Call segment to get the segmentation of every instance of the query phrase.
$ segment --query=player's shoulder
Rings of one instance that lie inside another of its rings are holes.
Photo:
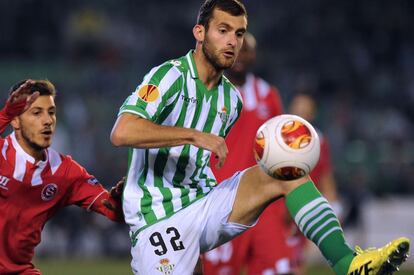
[[[239,97],[240,101],[242,101],[242,97],[240,92],[238,88],[224,75],[222,77],[222,84],[226,90],[226,88],[228,89],[233,93],[237,95],[238,99]]]
[[[181,60],[181,58],[176,59],[172,59],[165,62],[152,68],[149,72],[144,78],[144,82],[155,84],[159,84],[162,80],[169,79],[168,83],[173,83],[177,79],[183,77],[186,70],[185,65]]]
[[[277,93],[279,92],[277,88],[272,84],[266,80],[261,77],[255,75],[251,75],[251,76],[254,80],[255,84],[258,89],[260,95],[262,96],[266,96],[270,93]]]
[[[239,91],[237,87],[224,75],[222,76],[223,80],[223,82],[222,80],[223,85],[230,86],[228,87],[236,91]]]
[[[72,157],[71,155],[67,155],[59,152],[52,148],[48,148],[47,151],[49,162],[52,170],[56,170],[60,168],[67,169],[69,169],[75,167],[81,167]]]
[[[176,73],[178,73],[182,74],[188,72],[190,69],[190,64],[188,64],[192,61],[188,59],[189,53],[184,56],[168,60],[161,64],[156,67],[158,71],[163,70],[175,70]]]

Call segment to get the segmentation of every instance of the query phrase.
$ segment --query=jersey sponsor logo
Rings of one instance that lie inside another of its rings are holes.
[[[172,274],[172,272],[175,266],[175,264],[170,264],[170,260],[165,258],[160,260],[160,266],[156,268],[156,269],[164,274]]]
[[[140,98],[144,101],[150,103],[148,102],[153,102],[158,99],[159,95],[159,91],[157,86],[151,84],[147,84],[145,85],[144,85],[139,89],[138,94],[139,98]]]
[[[41,196],[42,200],[47,201],[48,201],[52,200],[55,196],[58,190],[58,188],[56,184],[52,183],[48,184],[42,189]]]
[[[180,99],[188,103],[193,103],[193,104],[198,102],[198,99],[194,97],[189,97],[182,95],[181,94]]]
[[[7,190],[8,190],[8,189],[7,185],[10,180],[10,179],[4,176],[0,175],[0,188]]]
[[[226,124],[229,118],[229,114],[227,113],[228,111],[226,107],[223,107],[221,110],[221,112],[217,111],[219,112],[217,112],[223,124]]]

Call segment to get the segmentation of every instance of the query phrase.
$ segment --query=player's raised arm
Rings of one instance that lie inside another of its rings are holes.
[[[9,97],[4,107],[0,112],[0,133],[2,133],[10,122],[14,117],[18,116],[28,109],[30,105],[34,102],[39,95],[39,92],[31,92],[32,88],[36,81],[30,80],[25,80],[15,84],[20,86],[11,88],[12,92]]]
[[[155,148],[179,146],[181,145],[190,144],[200,148],[208,150],[214,153],[218,158],[218,163],[219,169],[223,164],[228,152],[227,147],[223,138],[210,133],[206,133],[193,129],[160,125],[154,123],[139,116],[127,113],[124,113],[119,116],[111,132],[111,142],[116,146],[126,146],[138,148]]]

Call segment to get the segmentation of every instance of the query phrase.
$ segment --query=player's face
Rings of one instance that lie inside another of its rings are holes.
[[[214,68],[218,70],[223,70],[229,68],[233,65],[243,43],[244,34],[247,27],[247,20],[245,16],[233,16],[223,11],[215,9],[213,13],[213,17],[210,21],[208,30],[205,35],[202,48],[204,55]]]
[[[38,151],[47,148],[51,145],[56,123],[56,108],[53,97],[45,95],[43,96],[39,96],[24,113],[17,118],[18,120],[16,132],[19,132],[20,141],[22,147],[30,152],[31,151]]]

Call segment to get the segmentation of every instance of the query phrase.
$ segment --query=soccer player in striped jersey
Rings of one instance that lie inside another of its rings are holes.
[[[11,88],[11,94],[5,106],[0,112],[0,134],[10,123],[14,131],[5,138],[0,138],[0,243],[0,274],[40,275],[40,271],[33,266],[32,261],[34,254],[34,249],[40,242],[42,229],[47,221],[56,214],[59,209],[69,205],[77,205],[89,211],[93,211],[104,215],[110,219],[119,222],[123,221],[120,199],[122,185],[122,181],[110,192],[103,188],[101,184],[81,166],[70,157],[59,153],[50,148],[56,124],[55,88],[51,82],[44,80],[37,81],[27,80],[18,83]]]
[[[405,238],[394,241],[383,249],[355,256],[353,250],[346,244],[340,224],[328,203],[320,194],[309,177],[288,181],[279,181],[267,176],[257,165],[239,172],[218,185],[210,168],[210,153],[216,154],[218,168],[222,167],[228,151],[224,139],[240,114],[242,102],[239,92],[223,75],[223,71],[232,66],[242,45],[247,26],[247,14],[243,4],[236,0],[206,0],[200,8],[197,24],[193,27],[193,34],[196,40],[196,47],[184,56],[164,63],[152,69],[133,93],[125,100],[111,134],[111,140],[114,146],[130,146],[129,165],[126,184],[123,194],[123,208],[126,222],[130,226],[132,265],[134,274],[191,274],[197,262],[199,253],[210,250],[226,242],[255,224],[262,211],[278,198],[285,197],[287,207],[297,223],[310,239],[315,242],[336,272],[341,275],[361,270],[378,274],[383,268],[394,268],[401,263],[406,255],[409,243]],[[386,263],[392,258],[391,264]]]

